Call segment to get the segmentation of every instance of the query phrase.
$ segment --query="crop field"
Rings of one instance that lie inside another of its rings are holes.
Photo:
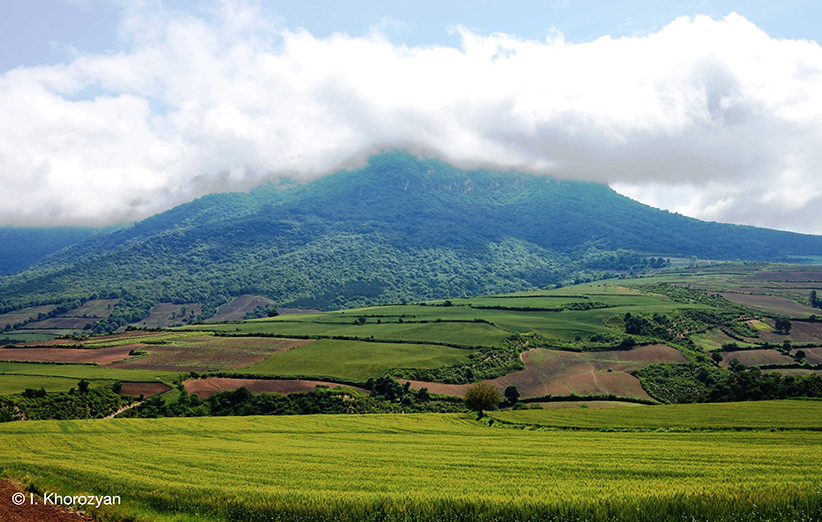
[[[64,314],[67,317],[81,317],[86,316],[91,317],[104,318],[110,316],[115,305],[119,303],[120,299],[99,299],[88,301],[79,307]]]
[[[633,402],[600,400],[591,400],[587,401],[561,401],[541,402],[529,403],[529,406],[537,406],[546,409],[550,409],[605,408],[638,407],[646,407],[646,405]]]
[[[173,388],[161,382],[122,382],[122,388],[121,393],[124,395],[128,395],[134,397],[138,397],[142,395],[147,398],[159,394],[167,392]]]
[[[179,377],[180,372],[152,370],[132,370],[120,369],[113,367],[82,364],[59,364],[12,362],[0,362],[0,374],[9,375],[41,376],[50,377],[65,377],[77,380],[84,378],[90,380],[110,380],[152,382],[156,381],[169,382]]]
[[[397,318],[371,318],[362,326],[354,325],[355,314],[345,322],[333,322],[325,318],[321,321],[311,319],[314,314],[306,314],[295,320],[293,315],[287,319],[250,321],[243,324],[218,325],[210,326],[198,325],[192,328],[198,330],[257,335],[262,334],[324,336],[345,336],[363,338],[373,337],[378,340],[435,342],[477,346],[493,346],[501,344],[512,333],[484,323],[464,322],[417,323],[405,321],[399,323]]]
[[[315,389],[318,385],[333,388],[341,385],[337,383],[322,381],[287,379],[288,380],[270,379],[242,379],[214,377],[210,378],[189,380],[185,382],[185,388],[189,393],[198,395],[201,399],[223,391],[233,390],[243,387],[254,393],[275,393],[286,394],[300,392],[305,392]],[[367,394],[369,392],[361,388],[346,386]]]
[[[0,314],[0,327],[5,327],[6,324],[13,325],[17,323],[22,322],[28,319],[37,317],[41,313],[46,314],[52,311],[58,305],[45,305],[35,307],[27,308],[16,311],[3,314]]]
[[[139,326],[149,328],[171,327],[178,324],[182,325],[184,319],[191,321],[197,316],[201,314],[203,308],[201,304],[188,304],[158,303],[150,309],[149,316],[139,323]]]
[[[218,309],[216,315],[209,320],[212,321],[231,321],[242,320],[247,312],[251,312],[258,306],[266,306],[274,303],[270,299],[260,296],[247,295],[238,297]]]
[[[627,372],[657,363],[683,363],[687,361],[679,351],[664,345],[650,345],[627,350],[591,352],[572,352],[555,350],[535,349],[521,354],[527,369],[485,382],[502,390],[509,385],[516,385],[523,398],[551,395],[612,395],[650,400],[650,396],[644,391],[638,379]],[[469,386],[411,381],[413,390],[426,386],[431,392],[462,397]]]
[[[18,394],[22,392],[26,389],[33,389],[38,390],[42,388],[49,392],[64,392],[77,387],[79,379],[46,376],[16,375],[0,374],[0,395],[5,395]]]
[[[734,359],[747,366],[756,366],[776,364],[794,364],[795,360],[773,349],[756,349],[752,350],[745,350],[723,353],[723,359],[720,364],[724,367],[729,366]]]
[[[572,520],[617,517],[621,520],[742,520],[783,520],[804,513],[810,521],[822,506],[819,488],[822,460],[807,457],[822,452],[822,433],[809,431],[665,433],[604,433],[593,431],[535,431],[488,428],[462,415],[419,414],[415,415],[321,416],[22,422],[0,425],[0,467],[12,478],[24,478],[41,491],[82,492],[123,496],[123,506],[102,509],[105,514],[169,521],[337,520],[342,521],[367,520]],[[546,414],[601,413],[619,417],[658,409],[652,408],[539,411]]]
[[[787,298],[768,295],[753,295],[730,293],[721,293],[722,296],[731,301],[751,308],[755,310],[791,317],[802,317],[807,318],[809,315],[818,314],[820,311],[809,306],[799,304]]]
[[[480,303],[484,306],[499,306],[513,308],[559,308],[565,303],[589,301],[578,297],[571,299],[567,296],[548,294],[532,297],[492,297],[451,300],[453,306],[394,305],[319,314],[309,314],[248,321],[242,324],[198,325],[191,329],[231,333],[258,334],[370,337],[383,340],[411,340],[480,346],[497,346],[514,332],[535,332],[550,338],[565,340],[613,332],[605,324],[608,319],[630,312],[667,313],[678,309],[705,308],[701,305],[677,303],[663,296],[615,292],[611,294],[592,296],[590,300],[610,307],[586,310],[540,311],[521,311],[473,308],[470,303]],[[365,317],[364,324],[354,324],[359,317]]]
[[[560,428],[585,429],[675,429],[718,430],[767,429],[822,430],[822,401],[802,400],[783,400],[730,403],[663,405],[623,409],[618,412],[582,408],[559,410],[526,410],[493,412],[489,414],[493,419],[509,423]]]
[[[261,361],[272,354],[289,350],[306,344],[311,341],[269,338],[221,337],[205,334],[198,335],[182,335],[177,337],[169,336],[169,344],[154,344],[144,345],[141,349],[147,351],[147,355],[114,364],[113,367],[135,369],[152,369],[186,371],[225,370],[245,367]]]
[[[805,348],[801,349],[806,353],[805,361],[811,364],[818,365],[822,364],[822,348]],[[793,350],[792,354],[795,354],[797,350]]]
[[[45,320],[33,322],[23,327],[24,329],[31,330],[46,330],[50,329],[65,330],[80,330],[88,324],[94,323],[98,318],[66,317],[54,317]]]
[[[91,363],[104,365],[130,358],[129,352],[134,349],[139,349],[146,345],[131,344],[114,347],[95,349],[59,348],[0,348],[0,361],[45,362]]]
[[[760,332],[760,341],[781,344],[785,339],[789,339],[793,342],[798,343],[822,343],[822,323],[811,323],[807,322],[793,321],[790,334],[786,335],[770,330]],[[764,321],[771,326],[773,326],[773,320],[767,319]]]
[[[741,347],[755,346],[753,344],[741,342],[728,336],[719,329],[712,329],[706,332],[691,335],[691,340],[699,347],[707,351],[720,350],[723,344],[734,343]]]
[[[260,375],[330,377],[363,381],[371,377],[379,377],[391,368],[431,368],[467,363],[474,350],[435,345],[329,340],[319,340],[291,350],[271,355],[261,362],[242,371]]]

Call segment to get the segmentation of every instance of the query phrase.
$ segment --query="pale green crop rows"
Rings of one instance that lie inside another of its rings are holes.
[[[124,496],[122,511],[161,520],[237,520],[552,520],[797,520],[821,513],[822,432],[603,433],[590,431],[531,431],[488,428],[463,415],[403,415],[267,417],[9,423],[0,427],[0,466],[6,474],[34,484],[39,490]],[[625,415],[625,410],[611,410],[614,415]]]

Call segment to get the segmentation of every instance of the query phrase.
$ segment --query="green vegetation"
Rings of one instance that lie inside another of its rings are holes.
[[[265,375],[313,377],[333,377],[343,379],[364,381],[369,378],[381,376],[391,369],[404,367],[419,368],[435,368],[443,366],[468,363],[475,351],[444,346],[420,344],[370,343],[355,341],[319,340],[287,351],[273,354],[261,362],[242,370],[243,373]]]
[[[462,415],[417,414],[413,415],[313,416],[180,419],[11,423],[0,426],[0,467],[40,491],[79,492],[123,495],[123,505],[103,513],[161,522],[290,520],[341,521],[382,520],[454,521],[577,520],[663,521],[674,520],[721,521],[761,521],[814,520],[822,508],[818,479],[822,471],[821,460],[811,457],[822,451],[822,432],[607,433],[563,431],[547,432],[487,428]],[[625,416],[627,409],[612,410],[615,416]]]
[[[508,172],[464,171],[435,160],[424,160],[399,152],[376,155],[361,169],[333,174],[305,184],[284,182],[257,188],[249,193],[211,194],[128,227],[95,234],[21,272],[0,277],[0,310],[49,303],[63,303],[96,295],[122,298],[110,317],[95,324],[93,331],[108,331],[143,320],[156,302],[204,304],[202,317],[213,315],[217,307],[242,294],[263,295],[275,301],[275,306],[332,309],[387,303],[524,291],[616,276],[606,270],[643,271],[668,265],[667,256],[698,256],[703,258],[779,260],[787,256],[820,254],[822,237],[704,222],[648,207],[614,192],[605,185]]]
[[[78,379],[46,376],[16,375],[0,374],[0,396],[16,394],[22,393],[25,389],[43,389],[48,392],[65,392],[77,386]],[[108,381],[97,381],[98,384],[103,384]]]
[[[122,413],[118,418],[139,418],[273,415],[346,414],[428,412],[463,412],[460,402],[451,398],[434,398],[425,390],[415,391],[390,379],[382,378],[368,381],[373,391],[368,396],[359,391],[343,387],[328,388],[319,386],[312,391],[285,395],[274,393],[252,393],[245,386],[232,391],[220,392],[202,400],[196,395],[189,395],[181,384],[173,395],[163,394],[148,399],[139,405]]]
[[[628,430],[635,429],[737,430],[748,429],[775,429],[822,430],[822,401],[800,400],[784,400],[778,401],[740,402],[734,403],[665,405],[640,408],[621,409],[617,412],[606,409],[583,408],[500,411],[489,414],[491,418],[504,423],[556,428],[601,430],[606,429]]]
[[[109,386],[90,388],[88,382],[80,380],[76,389],[72,389],[68,392],[47,393],[43,390],[26,390],[23,394],[0,397],[0,421],[54,419],[73,419],[102,418],[115,412],[121,407],[130,402]]]
[[[170,382],[178,378],[181,373],[167,371],[120,369],[102,366],[82,364],[25,363],[9,362],[0,362],[0,375],[18,375],[56,377],[64,377],[78,380],[84,378],[92,380],[113,380],[147,382],[157,381]]]

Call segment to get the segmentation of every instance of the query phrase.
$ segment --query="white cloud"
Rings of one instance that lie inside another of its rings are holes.
[[[0,75],[0,181],[6,192],[0,223],[105,223],[141,218],[210,191],[245,188],[267,175],[283,173],[306,177],[321,175],[377,149],[398,146],[424,150],[461,165],[486,165],[546,172],[562,177],[605,181],[629,196],[696,217],[822,233],[822,218],[814,211],[822,196],[822,48],[814,42],[775,40],[740,16],[679,18],[654,34],[573,44],[554,33],[544,41],[526,41],[505,34],[479,35],[459,26],[460,48],[395,46],[377,30],[362,38],[339,34],[319,39],[301,29],[282,30],[280,21],[263,18],[250,4],[231,1],[208,20],[143,6],[129,11],[120,30],[134,43],[127,53],[82,55],[66,65],[20,68]]]

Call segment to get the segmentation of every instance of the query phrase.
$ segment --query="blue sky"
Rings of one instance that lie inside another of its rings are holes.
[[[348,1],[302,2],[143,0],[0,0],[0,186],[9,195],[0,209],[0,225],[104,225],[141,219],[209,192],[243,190],[278,176],[309,179],[360,163],[376,151],[400,147],[461,166],[522,170],[564,178],[598,181],[644,203],[702,219],[822,234],[822,61],[822,1],[634,1],[408,2]]]
[[[660,29],[677,17],[704,14],[719,19],[732,12],[739,13],[775,38],[804,39],[822,41],[822,2],[812,0],[696,1],[663,2],[650,0],[613,2],[592,0],[458,1],[419,1],[415,2],[328,0],[297,2],[258,2],[264,12],[279,17],[282,27],[304,27],[316,37],[324,37],[336,32],[345,32],[353,36],[365,35],[377,26],[395,43],[410,45],[458,45],[459,39],[447,30],[458,23],[480,33],[502,32],[526,39],[543,39],[553,29],[561,31],[568,41],[577,43],[591,41],[604,35],[615,37],[637,35]],[[129,42],[121,36],[118,27],[124,11],[123,2],[111,0],[2,0],[3,15],[0,19],[0,46],[7,51],[0,55],[0,72],[23,65],[66,62],[73,58],[73,51],[86,52],[117,51],[128,47]],[[208,2],[185,0],[165,0],[164,8],[208,16],[215,7]]]

